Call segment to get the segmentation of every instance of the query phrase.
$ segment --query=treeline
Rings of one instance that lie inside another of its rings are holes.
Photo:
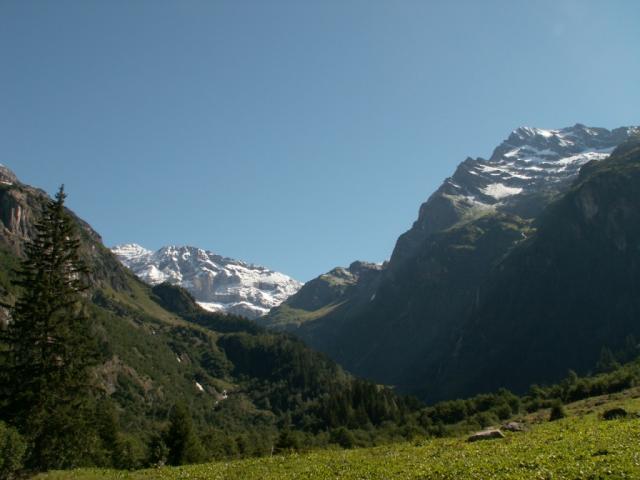
[[[498,424],[518,414],[532,413],[542,409],[553,408],[558,409],[561,405],[596,396],[619,392],[640,385],[640,358],[638,358],[638,345],[633,337],[629,337],[625,343],[625,347],[614,354],[610,349],[603,347],[601,355],[596,367],[596,373],[580,377],[573,371],[569,371],[566,378],[555,384],[544,386],[533,384],[525,395],[519,397],[505,389],[500,389],[497,393],[477,395],[467,399],[444,401],[422,409],[418,418],[419,423],[430,435],[442,436]]]

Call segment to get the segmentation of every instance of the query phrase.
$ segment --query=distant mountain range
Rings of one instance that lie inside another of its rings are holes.
[[[165,282],[181,286],[188,290],[202,307],[210,311],[219,311],[243,316],[252,319],[263,315],[298,291],[302,284],[284,274],[272,271],[267,268],[224,257],[199,248],[188,246],[169,246],[163,247],[154,252],[135,244],[116,245],[112,250],[124,265],[131,269],[142,280],[152,285],[156,285]]]
[[[505,386],[521,391],[532,383],[558,380],[570,368],[583,372],[593,367],[602,348],[618,349],[640,331],[634,316],[640,312],[640,272],[634,268],[640,261],[640,237],[636,238],[636,212],[640,212],[640,157],[634,143],[640,133],[638,126],[609,130],[578,125],[557,130],[524,127],[516,130],[495,149],[489,160],[466,158],[421,207],[412,228],[400,236],[389,261],[380,266],[357,262],[347,269],[335,269],[311,281],[258,322],[268,327],[290,331],[355,373],[432,400],[462,396]]]

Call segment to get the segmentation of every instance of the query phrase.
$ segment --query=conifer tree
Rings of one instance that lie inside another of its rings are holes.
[[[83,293],[88,288],[86,281],[88,270],[79,254],[80,245],[72,220],[64,208],[65,193],[62,186],[54,199],[46,205],[40,220],[35,226],[35,234],[24,250],[26,254],[19,271],[19,296],[11,312],[11,321],[3,336],[6,346],[2,370],[2,416],[17,427],[29,443],[28,462],[30,467],[40,469],[72,467],[86,462],[93,442],[92,431],[89,425],[91,390],[89,370],[97,361],[95,344],[92,338]]]
[[[173,408],[170,419],[170,425],[165,437],[165,443],[169,450],[168,459],[169,465],[180,465],[199,462],[205,458],[205,453],[201,443],[194,430],[192,419],[185,404],[179,401]]]

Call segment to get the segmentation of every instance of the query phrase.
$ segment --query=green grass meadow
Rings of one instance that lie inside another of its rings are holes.
[[[507,438],[467,443],[466,438],[418,439],[411,442],[357,450],[322,450],[306,453],[178,467],[167,467],[129,472],[91,469],[49,473],[35,477],[40,480],[91,480],[122,479],[126,480],[177,479],[240,479],[244,480],[329,479],[430,479],[438,480],[489,479],[547,480],[556,479],[576,480],[617,479],[640,479],[640,406],[639,391],[635,389],[615,395],[592,398],[569,405],[567,418],[553,422],[546,421],[548,411],[541,411],[523,418],[529,426],[528,432],[505,433]],[[627,418],[605,421],[600,416],[604,410],[622,405],[630,414]]]

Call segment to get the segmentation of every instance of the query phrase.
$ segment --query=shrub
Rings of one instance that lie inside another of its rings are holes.
[[[276,452],[280,453],[298,450],[300,449],[300,441],[299,437],[296,432],[291,431],[289,428],[284,428],[280,433],[277,441],[275,447]]]
[[[330,438],[330,443],[339,444],[343,448],[353,448],[355,445],[355,438],[352,432],[344,427],[341,427],[332,431]]]
[[[566,417],[566,412],[563,405],[560,401],[555,401],[551,407],[550,418],[549,416],[549,421],[553,421],[561,419]]]
[[[512,408],[508,405],[506,404],[502,404],[495,408],[494,411],[499,420],[505,420],[511,417],[512,415]]]
[[[22,462],[26,449],[26,444],[23,439],[16,430],[0,422],[0,478],[7,479],[13,478],[15,474],[22,466]]]

